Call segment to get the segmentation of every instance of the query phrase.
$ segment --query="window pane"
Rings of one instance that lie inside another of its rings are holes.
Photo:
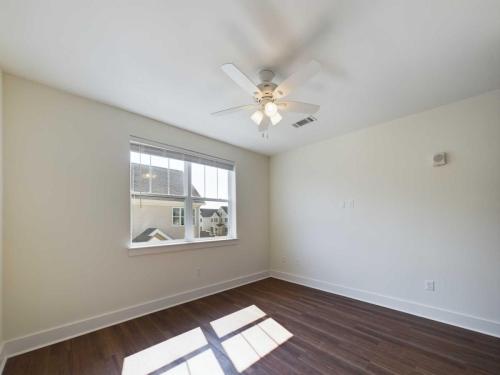
[[[224,169],[217,169],[218,179],[217,177],[218,183],[218,199],[223,199],[228,200],[228,171]]]
[[[132,163],[139,164],[140,162],[140,154],[137,152],[131,152],[130,155],[130,162]]]
[[[228,206],[227,202],[220,202],[207,201],[203,202],[194,202],[195,218],[195,224],[193,229],[195,238],[224,237],[228,235],[230,222],[228,212]]]
[[[170,169],[181,171],[184,171],[184,162],[183,160],[173,159],[171,158],[169,159],[170,163],[169,165]]]
[[[229,200],[229,174],[233,172],[227,170],[205,165],[195,163],[191,163],[191,171],[192,189],[191,193],[193,197],[209,198],[218,199]]]
[[[168,168],[161,167],[155,166],[151,166],[151,192],[155,194],[168,194]],[[168,165],[168,158],[167,160],[167,167]]]
[[[204,183],[205,178],[204,174],[205,172],[205,166],[200,164],[192,163],[191,169],[192,179],[192,190],[191,194],[195,197],[205,197],[205,181]]]
[[[149,165],[145,165],[140,163],[131,163],[131,191],[136,192],[149,193]],[[140,157],[136,160],[140,162]]]
[[[182,196],[186,195],[184,185],[184,161],[173,159],[169,159],[169,163],[168,176],[169,176],[168,183],[168,194],[173,195],[178,195]]]
[[[165,157],[151,155],[151,165],[155,167],[160,167],[166,169],[170,168],[169,167],[168,165],[169,159]]]
[[[162,156],[145,154],[143,153],[131,152],[131,161],[132,191],[136,192],[158,194],[185,196],[184,177],[184,161],[176,159],[167,158]]]
[[[132,212],[132,242],[136,244],[141,243],[152,243],[165,242],[184,239],[185,235],[184,230],[182,212],[180,209],[184,206],[184,202],[180,201],[145,197],[143,196],[133,195],[131,200]]]
[[[205,166],[205,197],[210,198],[217,198],[217,168],[209,166]]]

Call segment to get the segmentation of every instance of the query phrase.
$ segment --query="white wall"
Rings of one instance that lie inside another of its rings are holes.
[[[217,282],[268,269],[268,176],[269,158],[172,127],[108,106],[78,97],[9,75],[4,75],[5,222],[4,251],[5,286],[4,303],[5,338],[9,339],[77,320]],[[237,166],[237,202],[239,245],[129,258],[127,251],[129,236],[129,134],[235,161]],[[201,277],[196,276],[197,267],[201,267]]]
[[[307,146],[271,158],[271,264],[279,276],[380,303],[500,335],[500,90],[490,93]],[[430,161],[434,152],[448,151],[450,163],[444,167],[433,168]],[[433,279],[436,283],[436,292],[423,291],[425,279]],[[354,208],[340,208],[343,200],[354,200]],[[335,124],[320,124],[316,126],[335,126]]]

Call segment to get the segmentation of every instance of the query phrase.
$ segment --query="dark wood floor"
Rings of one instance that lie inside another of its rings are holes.
[[[158,312],[11,358],[7,361],[4,374],[120,374],[125,357],[194,328],[201,327],[225,374],[238,374],[227,356],[209,322],[240,309],[254,304],[290,331],[294,336],[246,370],[245,374],[340,374],[363,373],[386,374],[500,374],[500,339],[432,321],[335,295],[270,278],[261,281]]]

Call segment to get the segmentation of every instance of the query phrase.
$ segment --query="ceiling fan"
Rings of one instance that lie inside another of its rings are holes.
[[[321,70],[321,65],[317,62],[313,60],[308,63],[305,67],[291,75],[279,85],[272,82],[275,75],[273,71],[265,69],[259,72],[261,83],[256,85],[232,63],[228,63],[221,66],[221,68],[233,81],[245,91],[254,97],[255,104],[244,105],[227,109],[212,113],[212,115],[224,115],[229,114],[243,110],[253,112],[250,117],[258,126],[258,130],[263,133],[268,130],[270,123],[277,125],[282,119],[280,112],[292,112],[308,114],[314,114],[320,109],[319,105],[293,101],[285,101],[281,100],[288,95],[298,86],[305,82]]]

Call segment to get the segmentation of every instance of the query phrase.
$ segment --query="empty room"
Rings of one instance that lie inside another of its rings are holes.
[[[98,0],[0,0],[0,375],[84,375],[391,374],[500,374],[500,0]]]

